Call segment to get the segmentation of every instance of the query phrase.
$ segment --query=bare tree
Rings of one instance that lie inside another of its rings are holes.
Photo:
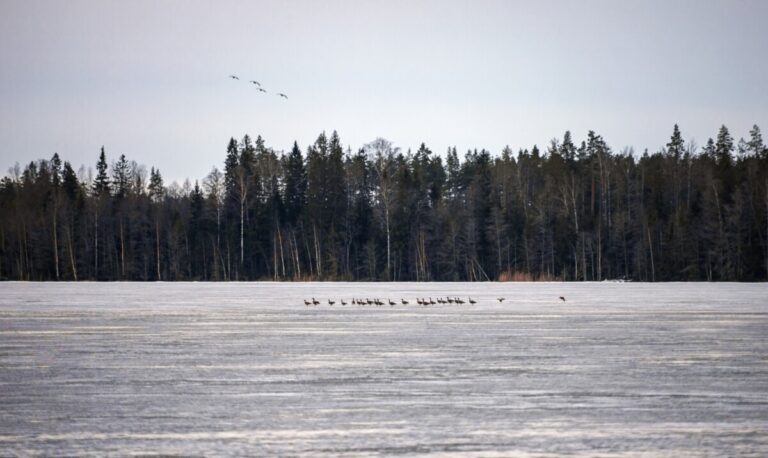
[[[400,149],[393,147],[391,142],[382,138],[378,138],[372,142],[365,145],[364,149],[373,167],[375,188],[374,189],[374,206],[378,209],[377,213],[384,224],[386,236],[386,249],[387,253],[386,270],[388,279],[392,279],[391,260],[391,216],[396,188],[395,175],[395,157]]]

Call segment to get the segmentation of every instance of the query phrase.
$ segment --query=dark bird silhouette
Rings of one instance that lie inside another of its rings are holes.
[[[317,301],[313,296],[312,301],[313,305],[317,305],[321,302]]]
[[[263,93],[265,93],[268,92],[264,89],[260,87],[256,88],[259,89],[257,90]]]
[[[401,298],[401,302],[403,305],[407,305],[410,303],[406,300]]]
[[[470,304],[476,304],[476,301],[474,300],[470,297],[468,299]]]
[[[346,303],[342,298],[341,301],[341,305],[343,306],[347,305],[347,301]]]
[[[496,299],[499,301],[497,302],[502,303],[505,299],[504,297],[500,297]]]
[[[304,300],[304,304],[307,306],[311,305],[311,302],[305,299]]]
[[[394,306],[396,303],[392,301],[392,300],[388,298],[388,302],[390,306]]]
[[[283,93],[277,93],[277,95],[286,99],[288,99],[287,95]]]
[[[229,75],[229,77],[235,80],[239,80],[239,78],[235,75]]]
[[[248,81],[251,82],[251,83],[256,85],[260,87],[261,85],[258,81],[252,80]]]
[[[330,299],[328,299],[328,304],[331,306],[335,304],[335,301],[334,301]]]
[[[559,299],[564,302],[566,301],[565,297],[564,296],[560,296]]]
[[[429,299],[429,303],[430,305],[434,305],[436,304],[434,300],[432,300],[431,296]]]

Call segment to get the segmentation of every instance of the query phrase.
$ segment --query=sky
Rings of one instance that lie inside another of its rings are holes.
[[[303,150],[322,132],[337,130],[344,145],[354,150],[381,136],[403,149],[415,149],[423,142],[435,152],[485,148],[497,155],[506,144],[515,149],[546,145],[569,129],[579,142],[593,129],[617,152],[628,146],[657,152],[667,142],[676,122],[686,139],[702,144],[725,124],[736,139],[746,136],[754,123],[768,130],[768,0],[574,1],[365,1],[156,1],[0,0],[0,176],[16,162],[25,163],[57,153],[76,167],[94,165],[103,144],[110,162],[123,153],[130,160],[159,168],[167,180],[204,177],[213,166],[221,167],[229,138],[261,135],[269,147],[288,151],[296,140]],[[250,79],[258,80],[268,92],[258,93]]]

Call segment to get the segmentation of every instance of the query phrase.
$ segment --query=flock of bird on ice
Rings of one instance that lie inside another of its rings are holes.
[[[257,86],[257,90],[263,93],[267,93],[267,91],[261,87],[261,85],[258,81],[254,80],[253,80],[248,81],[256,86]],[[288,99],[288,96],[283,93],[279,92],[275,94],[283,98]],[[238,76],[237,76],[233,74],[228,76],[230,78],[234,80],[240,80]]]
[[[429,299],[415,298],[418,305],[426,306],[440,304],[451,304],[462,305],[466,303],[473,305],[478,302],[469,297],[466,302],[458,297],[454,297],[438,298],[434,300],[430,297]],[[387,304],[391,306],[397,305],[397,302],[387,299],[386,303],[379,298],[369,299],[370,298],[363,299],[353,298],[350,302],[352,305],[365,306],[369,305],[382,306]],[[321,302],[312,297],[311,301],[304,298],[304,304],[307,306],[317,306]],[[253,80],[248,81],[258,87],[257,90],[263,93],[268,93],[257,80]],[[329,306],[335,305],[337,301],[330,299],[326,299]],[[400,299],[401,305],[409,305],[409,301],[402,298]],[[343,306],[349,305],[347,301],[340,299],[338,302]],[[228,77],[234,80],[241,80],[238,76],[233,74]],[[275,94],[283,98],[288,99],[286,94],[280,92]],[[501,303],[506,299],[503,297],[499,297],[497,302]],[[561,295],[559,299],[564,302],[567,300]]]
[[[440,304],[452,304],[461,305],[466,304],[473,305],[478,302],[470,297],[465,301],[458,297],[439,297],[434,301],[430,296],[428,299],[420,298],[416,298],[417,305],[426,306]],[[378,298],[371,299],[367,298],[364,299],[354,298],[349,301],[350,305],[367,306],[381,306],[385,305],[394,306],[398,303],[388,298],[386,302]],[[321,302],[313,297],[311,300],[304,299],[305,306],[318,306]],[[327,302],[329,306],[335,305],[338,301],[328,298]],[[399,302],[403,305],[409,305],[409,301],[405,299],[401,298]],[[349,303],[343,299],[338,300],[341,306],[345,306]],[[500,303],[504,302],[505,297],[498,297],[496,300]],[[564,296],[559,296],[559,300],[565,302],[566,300]]]
[[[440,304],[451,304],[462,305],[466,303],[473,305],[478,302],[469,297],[466,302],[458,297],[454,297],[438,298],[434,300],[430,297],[429,299],[415,298],[418,305],[426,306]],[[379,298],[369,299],[370,298],[363,299],[353,298],[350,302],[352,305],[365,306],[369,305],[382,306],[387,304],[391,306],[397,305],[397,302],[387,299],[386,303]],[[312,297],[311,301],[304,298],[304,304],[307,306],[317,306],[321,302]],[[248,81],[258,87],[257,90],[263,93],[268,93],[257,80],[253,80]],[[334,305],[338,302],[329,298],[327,302],[330,307]],[[400,301],[402,305],[409,305],[409,301],[401,297]],[[240,78],[236,75],[232,74],[228,77],[239,82]],[[340,306],[345,306],[349,303],[343,299],[339,299]],[[286,94],[280,92],[275,94],[283,98],[288,99]],[[499,297],[497,302],[501,303],[506,299],[503,297]],[[559,299],[564,302],[567,300],[561,295]]]

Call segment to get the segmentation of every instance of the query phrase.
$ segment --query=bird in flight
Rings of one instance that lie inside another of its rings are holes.
[[[260,87],[256,88],[259,89],[257,90],[263,93],[265,93],[268,92],[264,89]]]
[[[277,95],[286,99],[288,99],[287,95],[286,95],[282,93],[277,93]]]
[[[565,297],[564,296],[560,296],[559,299],[564,302],[566,301]]]
[[[237,80],[239,80],[239,78],[235,75],[229,75],[230,78]]]
[[[258,81],[254,80],[250,80],[249,82],[250,82],[260,87],[261,87],[261,85]]]

